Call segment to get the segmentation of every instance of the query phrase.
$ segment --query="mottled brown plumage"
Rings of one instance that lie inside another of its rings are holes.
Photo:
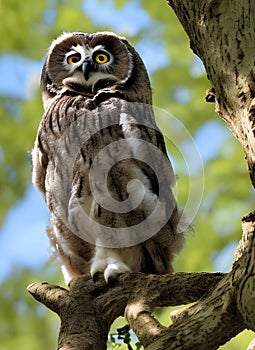
[[[64,33],[52,43],[42,71],[41,84],[45,112],[40,124],[33,152],[33,182],[42,193],[51,213],[51,226],[48,230],[48,234],[56,253],[60,258],[64,275],[67,282],[74,276],[90,272],[93,277],[99,272],[103,272],[106,280],[122,272],[137,271],[160,274],[172,271],[172,260],[182,247],[184,242],[183,232],[185,224],[178,209],[172,191],[175,181],[173,170],[167,157],[163,137],[154,120],[151,97],[151,88],[147,73],[141,59],[133,47],[123,38],[111,33],[104,32],[95,34],[77,33]]]

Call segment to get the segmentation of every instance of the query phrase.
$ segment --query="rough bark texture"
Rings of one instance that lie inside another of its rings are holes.
[[[250,176],[254,187],[255,183],[255,145],[254,130],[255,126],[254,122],[255,110],[255,74],[254,69],[255,57],[254,53],[255,45],[255,2],[248,0],[241,1],[233,0],[208,0],[204,1],[188,0],[184,1],[174,0],[169,0],[168,3],[172,7],[184,28],[190,39],[190,45],[195,54],[197,54],[203,62],[209,79],[214,90],[216,105],[216,111],[226,123],[235,136],[241,144],[246,154],[249,167]]]
[[[106,349],[107,334],[114,319],[123,314],[139,338],[146,350],[180,349],[216,349],[246,328],[250,328],[255,331],[254,305],[255,271],[255,214],[251,214],[243,220],[243,238],[238,246],[236,261],[231,272],[227,274],[217,273],[178,273],[160,276],[137,273],[122,275],[111,285],[105,283],[102,277],[97,283],[93,282],[89,276],[82,276],[72,281],[68,290],[45,283],[33,284],[28,287],[28,291],[39,301],[58,314],[61,320],[61,326],[59,336],[58,349],[65,350],[101,350]],[[164,327],[152,316],[151,311],[160,306],[188,304],[197,301],[193,305],[173,315],[173,324],[168,328]]]
[[[111,285],[105,283],[102,278],[95,283],[86,275],[72,281],[69,290],[47,284],[33,284],[28,287],[29,292],[39,301],[58,314],[61,320],[58,348],[64,350],[106,349],[107,335],[112,321],[120,315],[124,315],[146,350],[165,349],[216,349],[246,328],[255,330],[255,214],[251,213],[242,220],[243,236],[237,249],[232,270],[229,274],[189,273],[179,273],[161,276],[138,274],[123,274]],[[191,47],[204,63],[212,87],[207,94],[207,101],[215,101],[216,111],[225,122],[243,147],[248,163],[250,178],[255,188],[255,121],[255,75],[254,71],[255,55],[255,2],[247,0],[199,0],[168,0],[169,4],[175,12],[190,39]],[[172,315],[173,324],[168,328],[164,327],[152,316],[151,311],[156,307],[161,306],[186,304],[191,302],[195,304]],[[249,345],[249,350],[255,349],[254,341]]]
[[[221,273],[179,273],[160,276],[135,273],[122,275],[113,284],[106,284],[102,276],[98,282],[93,282],[90,276],[82,276],[72,280],[68,290],[45,283],[35,283],[28,286],[28,291],[38,300],[60,316],[61,324],[58,349],[67,350],[71,349],[82,350],[88,349],[93,350],[106,349],[106,339],[112,322],[120,315],[125,315],[131,326],[141,339],[144,345],[151,344],[154,338],[166,330],[150,313],[155,307],[171,305],[179,305],[194,302],[205,295],[217,285],[225,275]]]

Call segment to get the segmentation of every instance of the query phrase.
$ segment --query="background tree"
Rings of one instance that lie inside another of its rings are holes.
[[[195,220],[195,236],[188,239],[187,247],[175,263],[176,271],[200,271],[225,270],[231,266],[233,249],[240,237],[240,217],[251,210],[253,196],[241,147],[230,135],[225,126],[214,112],[214,106],[204,103],[205,91],[209,86],[200,61],[190,52],[188,39],[176,18],[163,0],[161,3],[141,1],[94,1],[105,14],[100,17],[96,11],[90,13],[89,1],[51,2],[41,2],[35,8],[30,0],[24,2],[12,1],[0,3],[1,26],[0,31],[2,54],[0,58],[2,77],[7,66],[17,74],[18,63],[28,70],[35,61],[41,66],[45,50],[53,38],[63,31],[82,31],[113,30],[126,36],[138,48],[150,71],[154,93],[154,105],[169,111],[181,120],[198,144],[204,161],[205,181],[204,194],[200,209]],[[1,82],[0,133],[0,176],[1,192],[0,219],[3,223],[7,213],[25,193],[30,184],[31,172],[29,151],[32,147],[37,127],[42,114],[42,110],[38,85],[31,84],[28,92],[13,93],[14,89],[9,92],[9,76]],[[55,338],[54,332],[57,328],[51,325],[57,323],[55,316],[49,313],[29,299],[25,292],[25,285],[36,279],[31,272],[28,279],[28,271],[17,270],[14,265],[15,272],[5,278],[1,285],[1,305],[5,305],[0,314],[1,329],[0,340],[0,349],[11,349],[22,343],[29,348],[54,348]],[[178,186],[178,200],[185,206],[189,177],[182,158],[169,139],[168,149],[179,177]],[[242,336],[223,347],[225,349],[238,349],[246,347],[253,335]],[[46,279],[59,284],[61,279],[57,273],[55,277],[48,266],[37,272],[37,280]],[[130,18],[125,22],[125,14],[133,7],[142,8],[144,17],[134,18],[130,30]],[[0,244],[3,250],[12,250],[12,245],[19,245],[18,234],[12,231],[8,233],[13,238],[6,247],[5,240],[0,238]],[[169,324],[169,311],[160,314],[162,320]],[[113,14],[111,22],[104,22],[108,8]],[[163,131],[171,126],[166,119],[160,126]],[[7,263],[3,255],[0,266]],[[28,332],[23,328],[25,316]],[[25,88],[20,79],[18,83]],[[26,307],[31,305],[32,311]],[[186,140],[180,139],[181,144]],[[20,226],[15,229],[19,232]],[[29,265],[33,266],[34,260]],[[26,317],[31,312],[31,317]]]

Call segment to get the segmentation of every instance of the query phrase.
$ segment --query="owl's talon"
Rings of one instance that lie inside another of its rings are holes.
[[[119,274],[127,272],[131,272],[131,270],[128,266],[121,262],[115,262],[117,263],[112,263],[108,265],[104,272],[104,277],[107,283],[108,283],[115,280]]]
[[[92,276],[93,283],[94,282],[98,282],[99,280],[100,273],[99,272],[95,272]]]
[[[107,281],[106,281],[108,285],[112,286],[114,283],[115,282],[116,282],[118,275],[114,276],[110,276]]]

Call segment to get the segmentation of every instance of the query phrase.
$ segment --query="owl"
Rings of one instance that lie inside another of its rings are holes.
[[[122,273],[135,272],[162,274],[173,271],[172,261],[184,245],[185,220],[177,205],[173,190],[175,183],[175,175],[167,155],[163,136],[156,124],[152,104],[152,90],[146,69],[136,50],[129,44],[125,38],[109,32],[85,33],[64,33],[51,43],[41,75],[41,84],[44,114],[40,123],[32,154],[33,168],[33,183],[41,191],[50,212],[50,225],[47,231],[54,253],[60,261],[66,283],[76,276],[89,273],[95,280],[101,272],[107,282]]]

